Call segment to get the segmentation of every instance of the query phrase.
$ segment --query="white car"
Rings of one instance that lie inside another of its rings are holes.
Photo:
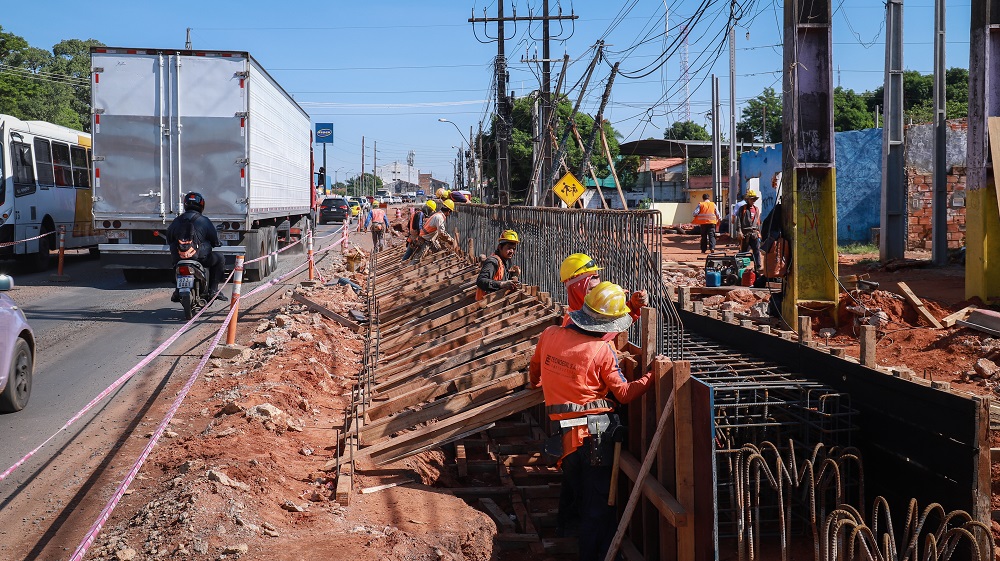
[[[31,392],[33,369],[35,354],[35,338],[32,330],[26,320],[24,313],[8,295],[0,293],[0,389],[0,412],[6,413],[19,411],[26,406]],[[0,291],[6,291],[13,288],[13,280],[5,275],[0,275]]]

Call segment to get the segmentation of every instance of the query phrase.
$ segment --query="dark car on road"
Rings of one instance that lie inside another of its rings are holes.
[[[328,197],[321,202],[319,214],[319,222],[321,225],[330,222],[347,222],[350,215],[350,204],[346,198],[342,197]]]

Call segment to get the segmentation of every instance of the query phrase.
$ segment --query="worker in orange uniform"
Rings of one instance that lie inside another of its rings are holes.
[[[409,228],[407,240],[407,247],[402,258],[402,262],[407,261],[414,253],[418,246],[418,239],[425,220],[435,213],[436,209],[436,203],[432,200],[428,200],[422,208],[414,211],[409,220]]]
[[[438,205],[437,211],[429,219],[425,220],[417,240],[418,247],[411,258],[411,263],[418,263],[427,250],[438,251],[441,247],[442,241],[451,247],[456,249],[456,243],[447,233],[445,229],[447,217],[455,210],[455,204],[449,199]]]
[[[564,259],[560,267],[560,277],[566,289],[568,303],[567,312],[562,325],[567,326],[570,321],[569,312],[582,309],[586,295],[601,281],[598,271],[602,270],[591,257],[583,253],[574,253]],[[641,308],[648,305],[648,293],[644,290],[634,291],[628,301],[629,313],[633,320],[640,318]],[[609,341],[615,337],[618,333],[606,333],[603,338]]]
[[[484,260],[476,280],[477,291],[476,296],[477,301],[482,300],[486,295],[504,289],[520,290],[521,285],[518,279],[519,267],[512,270],[511,261],[515,254],[519,243],[519,236],[515,230],[505,230],[500,234],[497,247],[493,255]],[[507,278],[507,271],[511,271],[511,278]]]
[[[704,193],[702,201],[694,211],[693,216],[693,223],[699,225],[701,237],[700,242],[700,248],[702,253],[706,253],[706,250],[715,251],[716,247],[716,229],[721,219],[721,215],[715,203],[710,200],[710,194]]]
[[[558,519],[559,535],[570,534],[577,517],[579,525],[577,530],[580,560],[604,560],[616,528],[614,506],[608,506],[614,444],[625,432],[615,411],[616,402],[608,398],[609,392],[618,403],[630,403],[652,386],[652,372],[632,382],[626,380],[619,366],[615,350],[609,342],[602,340],[604,334],[626,331],[632,322],[624,291],[617,285],[606,281],[600,283],[587,294],[582,308],[570,313],[571,324],[567,326],[551,326],[542,333],[530,363],[529,386],[542,388],[547,413],[558,433],[547,443],[546,452],[560,458],[563,476]]]
[[[373,243],[373,253],[381,251],[385,243],[384,237],[386,232],[391,232],[391,227],[385,210],[375,206],[366,216],[364,222],[365,228],[371,228],[372,239]]]

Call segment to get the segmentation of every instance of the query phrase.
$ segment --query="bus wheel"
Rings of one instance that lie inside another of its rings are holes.
[[[50,260],[50,250],[52,246],[51,236],[44,236],[38,240],[38,249],[35,253],[30,255],[28,259],[29,265],[34,271],[38,272],[46,270],[48,268]]]

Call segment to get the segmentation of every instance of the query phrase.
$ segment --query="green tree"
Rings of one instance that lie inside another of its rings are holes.
[[[514,100],[512,115],[512,140],[508,148],[511,192],[512,202],[523,202],[531,185],[533,154],[536,140],[532,132],[532,109],[537,95],[533,94]],[[497,119],[495,116],[490,131],[484,134],[482,139],[484,170],[485,177],[496,177],[496,143]],[[625,186],[634,184],[639,164],[638,156],[630,156],[615,162],[619,178]],[[597,176],[601,178],[609,176],[610,170],[598,134],[591,157],[591,163]],[[572,173],[579,174],[583,154],[571,133],[566,145],[566,161]],[[566,97],[561,97],[556,107],[557,118],[556,135],[560,140],[573,106]],[[584,143],[588,142],[595,125],[593,117],[579,112],[575,116],[576,127]],[[619,155],[619,140],[621,136],[606,120],[603,125],[612,157]],[[587,178],[579,177],[582,182]]]
[[[908,70],[903,72],[903,94],[904,118],[907,122],[920,123],[932,122],[934,117],[933,94],[933,75],[924,75],[917,71]],[[946,115],[948,119],[956,119],[968,117],[968,69],[956,68],[947,69],[945,78],[946,88]],[[879,85],[867,98],[868,111],[881,110],[884,100],[884,87]]]
[[[668,140],[692,140],[711,141],[711,135],[705,127],[692,121],[677,121],[664,131],[664,138]],[[690,158],[688,164],[688,173],[691,175],[712,175],[711,158]]]
[[[93,38],[85,41],[74,39],[62,41],[54,46],[52,52],[30,46],[23,38],[3,31],[0,26],[0,111],[25,120],[43,120],[80,130],[90,130],[90,47],[104,45]]]
[[[839,132],[874,128],[874,113],[868,110],[865,96],[857,94],[854,90],[837,87],[834,91],[834,131]]]
[[[347,179],[344,183],[346,187],[348,196],[366,196],[373,195],[375,191],[383,187],[383,182],[379,177],[367,172],[360,176],[355,176]]]
[[[737,139],[746,142],[756,142],[777,143],[782,141],[782,101],[773,88],[768,87],[758,96],[749,100],[742,111],[740,120],[736,128]]]

